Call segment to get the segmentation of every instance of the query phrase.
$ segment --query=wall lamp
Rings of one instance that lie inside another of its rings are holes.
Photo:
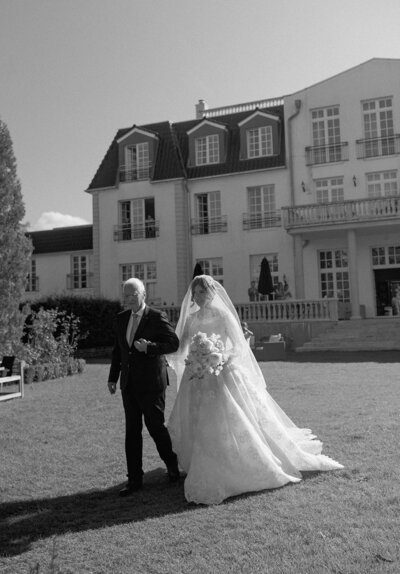
[[[302,191],[305,192],[306,190],[306,186],[303,180],[301,183],[301,185]]]
[[[353,179],[352,177],[354,187],[358,186],[357,185],[357,179],[355,175],[353,175]]]

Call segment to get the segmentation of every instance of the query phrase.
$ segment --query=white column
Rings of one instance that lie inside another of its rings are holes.
[[[303,254],[303,237],[299,234],[294,235],[294,269],[295,291],[295,299],[305,299],[304,275]]]
[[[361,319],[360,312],[359,289],[358,275],[357,258],[357,248],[356,233],[354,229],[349,229],[347,233],[348,261],[349,267],[350,293],[351,307],[351,319]]]

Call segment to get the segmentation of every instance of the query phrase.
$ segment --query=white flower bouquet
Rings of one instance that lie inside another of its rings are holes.
[[[224,345],[219,335],[215,334],[208,336],[205,333],[199,332],[192,337],[189,349],[189,353],[185,361],[186,367],[190,375],[190,379],[201,379],[207,374],[214,374],[218,376],[222,370],[226,360],[226,358],[223,352],[225,350]]]

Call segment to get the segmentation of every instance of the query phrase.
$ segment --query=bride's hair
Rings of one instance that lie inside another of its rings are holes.
[[[192,298],[191,296],[192,303],[194,301],[193,297],[196,286],[200,286],[203,289],[209,292],[214,296],[216,292],[215,281],[211,276],[207,275],[200,275],[193,278],[190,286]]]

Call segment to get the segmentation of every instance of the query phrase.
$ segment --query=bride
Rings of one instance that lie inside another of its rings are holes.
[[[275,488],[301,481],[301,471],[325,471],[343,468],[341,464],[321,454],[322,445],[309,430],[296,427],[268,393],[262,373],[244,336],[237,313],[224,288],[210,276],[202,275],[194,278],[183,301],[176,332],[181,342],[178,352],[169,356],[169,362],[176,372],[178,392],[168,424],[174,450],[177,454],[180,468],[186,473],[184,488],[186,499],[191,503],[218,504],[227,498],[241,493]]]

